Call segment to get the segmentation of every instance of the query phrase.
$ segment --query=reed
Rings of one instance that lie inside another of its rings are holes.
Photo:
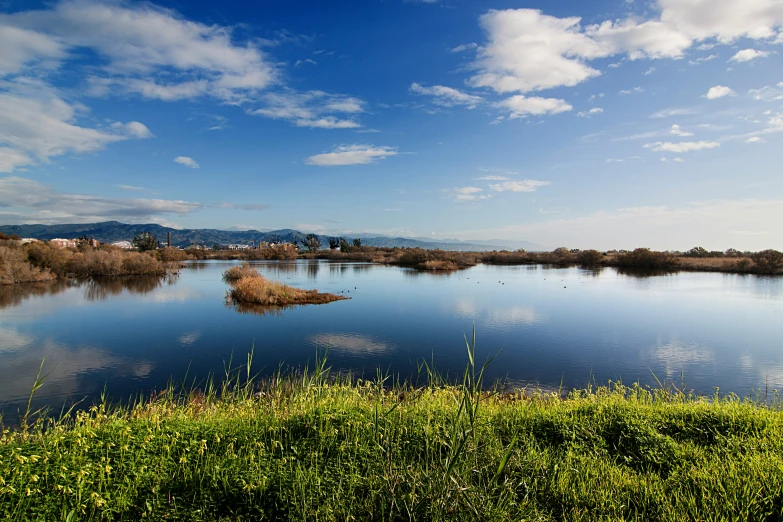
[[[225,271],[223,279],[232,286],[227,295],[233,302],[243,305],[255,305],[277,307],[311,304],[324,304],[350,298],[328,293],[320,293],[316,290],[304,290],[265,278],[256,270],[247,265],[239,267],[233,267]]]

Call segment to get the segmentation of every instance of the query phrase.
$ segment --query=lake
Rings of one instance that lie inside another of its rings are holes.
[[[47,404],[59,409],[64,403],[81,400],[89,406],[104,389],[114,400],[165,388],[170,379],[221,374],[231,357],[237,365],[254,349],[254,369],[263,374],[312,363],[317,350],[331,346],[328,359],[333,371],[350,369],[356,374],[375,378],[377,369],[404,378],[416,377],[420,363],[425,360],[445,374],[456,376],[466,364],[465,340],[475,324],[478,358],[496,357],[488,369],[489,380],[504,379],[518,386],[567,389],[615,380],[653,385],[666,379],[702,394],[732,392],[745,396],[758,389],[783,387],[783,277],[684,272],[665,275],[631,275],[608,267],[599,271],[538,266],[479,266],[455,273],[437,274],[369,264],[301,260],[253,263],[263,274],[295,286],[348,295],[353,299],[329,304],[257,313],[241,313],[226,303],[222,272],[234,262],[193,262],[175,278],[137,278],[0,287],[0,408],[9,423],[25,404],[42,359],[48,379],[36,395],[35,406]]]

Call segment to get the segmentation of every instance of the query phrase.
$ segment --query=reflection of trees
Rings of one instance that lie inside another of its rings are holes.
[[[320,262],[316,260],[317,261],[308,261],[305,265],[306,274],[309,279],[316,279],[320,268]]]
[[[85,293],[85,298],[90,301],[95,301],[104,300],[111,296],[119,295],[125,290],[135,294],[146,294],[160,287],[164,282],[170,285],[175,283],[177,279],[176,273],[166,276],[136,276],[101,278],[97,278],[91,279],[86,282]]]
[[[456,271],[432,270],[422,270],[410,268],[403,268],[402,273],[404,278],[412,279],[431,278],[450,278],[455,275]]]
[[[618,274],[640,279],[644,279],[675,274],[678,270],[668,269],[655,269],[633,268],[617,267],[616,269]]]
[[[50,295],[56,295],[75,285],[67,280],[56,280],[56,281],[45,283],[36,283],[5,285],[0,285],[0,309],[8,307],[18,306],[25,300],[30,297]]]

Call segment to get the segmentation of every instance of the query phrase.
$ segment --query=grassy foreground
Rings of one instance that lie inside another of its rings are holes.
[[[25,422],[21,430],[3,432],[0,442],[0,518],[15,520],[503,520],[783,520],[783,413],[772,408],[733,398],[706,400],[677,392],[616,385],[574,392],[564,401],[556,394],[498,394],[481,391],[483,370],[469,366],[461,385],[437,382],[422,388],[331,377],[322,359],[313,371],[254,384],[246,367],[218,389],[208,384],[205,393],[168,393],[122,408],[101,403],[65,422]]]

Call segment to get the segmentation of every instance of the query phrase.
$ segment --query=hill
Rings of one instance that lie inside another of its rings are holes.
[[[108,243],[125,240],[130,240],[140,232],[150,232],[160,241],[165,241],[169,232],[171,236],[172,246],[185,247],[195,244],[201,244],[210,247],[215,244],[256,244],[260,241],[275,242],[297,242],[301,245],[307,233],[291,229],[264,231],[255,230],[233,231],[214,229],[177,229],[154,224],[127,224],[113,221],[99,223],[48,225],[0,225],[0,232],[42,240],[57,238],[75,238],[86,236]],[[488,242],[439,241],[422,238],[418,239],[399,237],[371,236],[361,235],[344,237],[350,241],[355,238],[361,239],[363,245],[381,247],[417,247],[431,250],[436,249],[462,251],[483,251],[504,249],[501,239]],[[329,235],[319,235],[319,239],[324,246],[328,245]],[[521,247],[513,246],[519,242],[509,241],[505,249],[516,249]]]

